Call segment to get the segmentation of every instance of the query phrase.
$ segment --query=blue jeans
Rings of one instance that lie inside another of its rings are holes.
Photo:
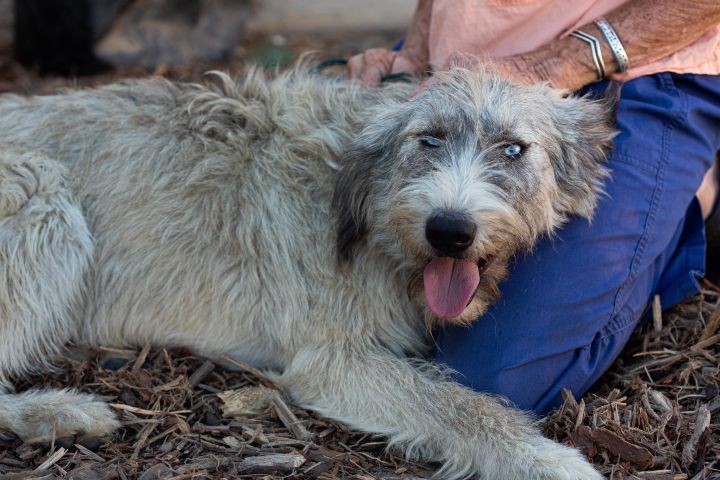
[[[616,359],[643,315],[654,294],[659,294],[665,309],[698,291],[695,276],[703,272],[705,251],[704,224],[695,193],[720,148],[720,76],[658,74],[635,79],[624,85],[618,107],[617,126],[620,132],[608,162],[612,174],[606,184],[607,196],[602,199],[592,224],[580,218],[570,221],[555,238],[543,240],[530,255],[515,259],[509,279],[501,285],[501,301],[469,328],[449,327],[439,332],[437,358],[458,371],[457,380],[475,389],[504,395],[518,406],[542,414],[561,404],[560,389],[569,388],[577,397],[585,393]],[[589,95],[600,95],[606,86],[602,82],[586,88]]]

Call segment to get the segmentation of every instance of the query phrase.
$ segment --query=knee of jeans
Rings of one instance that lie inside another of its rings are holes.
[[[548,384],[548,388],[541,394],[532,399],[532,410],[539,414],[543,415],[563,404],[562,389],[568,389],[576,400],[582,397],[607,371],[621,353],[638,322],[626,322],[624,328],[605,334],[598,334],[591,344],[553,359],[554,365],[558,367],[556,380]]]
[[[555,355],[525,360],[520,363],[509,362],[499,356],[494,357],[483,355],[472,362],[466,362],[467,358],[460,358],[458,362],[450,362],[452,368],[457,371],[456,378],[458,382],[477,391],[495,394],[505,398],[517,407],[526,410],[535,410],[536,405],[546,403],[545,398],[560,378],[577,368],[588,363],[581,349],[580,350],[560,353]]]
[[[506,366],[489,371],[485,370],[480,378],[474,378],[473,386],[476,390],[493,392],[506,398],[516,406],[524,410],[531,410],[538,414],[544,414],[551,409],[559,405],[561,401],[561,389],[566,388],[571,390],[574,394],[582,390],[581,386],[591,372],[593,362],[588,348],[581,348],[573,351],[563,352],[554,355],[536,359],[519,365]]]
[[[585,394],[615,361],[633,330],[630,324],[626,328],[607,334],[598,334],[590,344],[575,349],[537,358],[517,364],[510,364],[500,361],[483,361],[462,369],[457,378],[459,382],[478,391],[491,392],[507,399],[518,408],[531,411],[542,416],[563,403],[562,390],[567,388],[576,399]]]

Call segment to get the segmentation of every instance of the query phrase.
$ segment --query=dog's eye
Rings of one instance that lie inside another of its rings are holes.
[[[503,154],[507,157],[511,159],[516,159],[521,157],[525,150],[524,146],[518,143],[512,143],[504,146]]]
[[[441,146],[442,142],[440,139],[431,136],[425,135],[418,138],[422,146],[430,148],[437,148]]]

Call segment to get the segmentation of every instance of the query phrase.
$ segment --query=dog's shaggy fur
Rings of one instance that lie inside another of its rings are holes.
[[[228,353],[265,370],[298,404],[367,431],[384,434],[411,457],[442,462],[438,477],[578,479],[601,478],[577,451],[543,438],[525,416],[492,398],[461,387],[418,358],[427,350],[426,332],[439,318],[426,304],[429,265],[439,261],[481,275],[466,306],[444,320],[461,324],[475,319],[495,297],[509,257],[576,214],[591,217],[604,173],[600,164],[613,138],[608,104],[572,97],[544,86],[519,87],[485,74],[459,70],[449,74],[446,83],[407,102],[408,86],[371,89],[306,74],[299,69],[272,79],[255,70],[238,84],[219,74],[219,86],[186,85],[155,79],[45,97],[4,96],[0,101],[0,370],[5,379],[48,367],[48,359],[68,342],[96,345],[186,345],[211,358]],[[77,433],[102,434],[117,428],[117,420],[102,401],[70,391],[37,390],[13,395],[8,382],[0,400],[0,426],[31,442]],[[446,256],[428,243],[428,218],[450,212],[472,225],[474,233],[466,249]],[[440,287],[466,283],[441,273]]]

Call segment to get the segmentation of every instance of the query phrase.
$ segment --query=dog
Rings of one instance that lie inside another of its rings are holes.
[[[520,87],[489,73],[457,69],[445,74],[444,82],[407,102],[412,84],[373,88],[322,78],[300,67],[276,76],[255,68],[239,82],[219,72],[209,85],[175,83],[157,78],[39,97],[3,96],[0,101],[0,363],[4,389],[0,397],[0,427],[29,442],[47,442],[53,436],[110,434],[119,423],[106,404],[92,396],[69,390],[38,389],[14,394],[10,380],[48,367],[66,343],[114,346],[186,346],[209,358],[231,355],[264,370],[294,403],[363,430],[385,436],[410,458],[440,462],[436,478],[483,478],[602,479],[578,451],[544,438],[526,415],[491,396],[468,390],[422,357],[428,353],[428,329],[445,323],[466,324],[483,314],[498,295],[498,283],[506,276],[508,260],[576,215],[591,218],[607,172],[602,163],[613,142],[613,102],[579,98],[543,85]]]

